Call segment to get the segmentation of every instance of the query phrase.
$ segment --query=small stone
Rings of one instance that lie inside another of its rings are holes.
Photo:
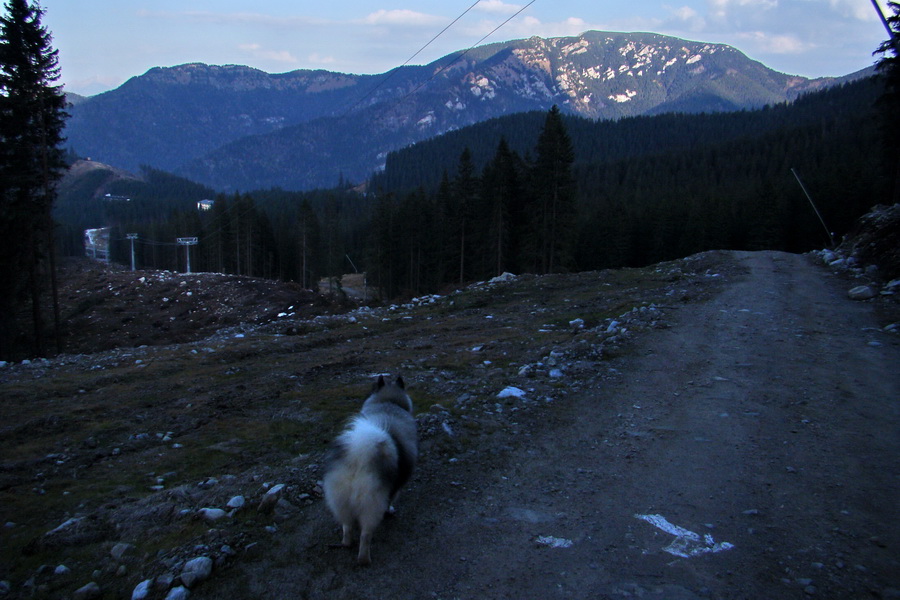
[[[213,566],[213,561],[208,557],[203,556],[192,559],[186,563],[180,577],[183,584],[191,589],[195,584],[205,580],[210,576]]]
[[[92,581],[78,589],[73,594],[73,600],[88,600],[101,597],[101,590],[98,584]]]
[[[198,515],[205,520],[210,523],[215,522],[226,516],[227,512],[221,509],[205,507],[198,510]]]
[[[177,586],[179,587],[172,588],[168,593],[165,598],[165,600],[186,600],[190,597],[190,592],[187,588],[182,586]]]
[[[245,504],[245,500],[244,496],[239,495],[231,498],[228,502],[226,506],[231,509],[238,509],[242,508]]]
[[[268,490],[261,500],[257,510],[259,513],[268,514],[272,512],[281,497],[281,494],[284,488],[284,484],[279,484],[274,486]]]
[[[131,544],[127,543],[117,543],[111,548],[110,554],[114,559],[118,561],[122,561],[125,556],[133,551],[135,547]]]
[[[132,593],[131,600],[145,600],[149,596],[150,590],[154,579],[146,579],[138,584],[134,589]]]
[[[70,573],[70,569],[66,566],[61,564],[54,569],[54,575],[59,576],[61,576],[66,575]]]
[[[173,584],[175,577],[174,573],[167,572],[157,577],[155,581],[155,585],[156,589],[162,592],[168,590]]]
[[[849,299],[861,301],[870,299],[875,297],[877,294],[876,290],[870,286],[864,285],[852,288],[848,292]]]

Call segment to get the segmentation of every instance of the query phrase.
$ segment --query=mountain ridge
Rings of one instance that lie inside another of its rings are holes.
[[[248,66],[193,63],[152,69],[117,88],[74,105],[67,133],[71,145],[80,153],[131,171],[144,164],[178,173],[221,190],[252,189],[275,186],[298,190],[332,185],[341,177],[359,181],[382,166],[388,151],[498,116],[559,105],[563,112],[600,120],[666,112],[712,112],[738,110],[789,101],[801,94],[835,84],[840,78],[811,79],[775,72],[730,46],[691,41],[650,33],[622,33],[590,31],[574,37],[512,39],[453,53],[426,65],[398,67],[380,75],[357,75],[318,70],[299,70],[273,75]]]

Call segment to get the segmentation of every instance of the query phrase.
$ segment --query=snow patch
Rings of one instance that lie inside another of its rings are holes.
[[[637,92],[633,90],[627,90],[622,94],[618,94],[610,95],[609,99],[619,103],[623,103],[629,101],[637,95]]]

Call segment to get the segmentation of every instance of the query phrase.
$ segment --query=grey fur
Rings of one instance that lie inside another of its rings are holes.
[[[327,505],[343,528],[342,546],[351,546],[354,528],[360,528],[359,564],[371,563],[370,547],[372,535],[386,512],[393,509],[392,505],[402,487],[410,478],[417,459],[417,435],[412,402],[406,393],[403,379],[398,377],[395,383],[388,385],[380,375],[360,412],[341,435],[333,443],[327,459],[323,486]]]

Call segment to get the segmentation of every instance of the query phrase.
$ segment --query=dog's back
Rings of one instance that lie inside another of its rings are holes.
[[[343,529],[342,545],[351,546],[353,527],[358,524],[361,532],[358,562],[369,565],[371,536],[401,488],[409,479],[417,458],[417,436],[411,401],[405,392],[402,378],[398,378],[396,384],[386,384],[380,376],[373,392],[364,404],[361,413],[352,420],[349,426],[335,441],[330,452],[323,482],[326,502]]]

